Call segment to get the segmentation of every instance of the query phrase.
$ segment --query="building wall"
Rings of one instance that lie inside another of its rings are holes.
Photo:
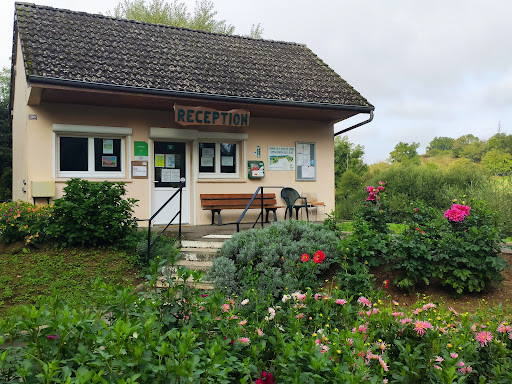
[[[28,200],[28,193],[22,190],[28,186],[23,184],[23,180],[27,180],[27,163],[28,159],[27,138],[27,122],[28,118],[27,109],[27,102],[29,89],[26,82],[25,73],[19,39],[18,40],[16,57],[17,59],[15,69],[16,73],[14,83],[15,91],[14,95],[13,106],[12,134],[13,152],[13,179],[12,186],[13,200]]]
[[[247,180],[247,166],[242,152],[239,157],[241,180],[198,179],[193,167],[198,165],[198,155],[193,152],[188,165],[192,182],[188,183],[191,202],[191,223],[208,225],[211,221],[211,213],[201,209],[199,197],[200,193],[253,193],[259,185],[268,186],[293,187],[300,193],[315,194],[318,201],[325,201],[327,213],[334,208],[334,168],[333,125],[323,122],[262,118],[251,118],[249,127],[189,127],[188,129],[212,132],[247,133],[245,160],[260,160],[264,162],[266,170],[265,179]],[[27,170],[27,193],[22,195],[18,193],[15,199],[31,200],[30,180],[42,181],[55,180],[57,187],[56,198],[61,197],[66,180],[55,177],[56,166],[54,124],[123,127],[132,128],[133,132],[129,144],[131,151],[125,165],[129,168],[129,163],[133,158],[133,141],[147,141],[151,127],[187,129],[174,123],[173,111],[157,111],[142,109],[117,108],[48,103],[38,105],[28,106],[25,116],[29,114],[37,115],[37,120],[27,121],[29,134],[26,138],[26,151],[22,144],[24,137],[22,116],[18,117],[19,121],[15,128],[17,132],[14,152],[17,160],[13,183],[19,188],[20,180],[23,176],[22,163]],[[295,181],[295,171],[268,171],[268,146],[284,146],[295,147],[296,142],[316,142],[316,181]],[[150,141],[150,174],[148,179],[111,179],[126,182],[129,195],[139,200],[134,214],[139,218],[147,219],[151,213],[153,181],[151,177],[152,173],[152,141]],[[242,210],[224,210],[222,214],[224,222],[236,221]],[[267,190],[276,193],[280,206],[285,204],[279,197],[280,189]],[[253,153],[259,144],[261,151],[261,158],[257,158]],[[257,216],[256,210],[251,210],[246,221]],[[282,219],[284,215],[284,209],[280,209],[277,218]],[[188,148],[195,148],[194,143],[189,141]]]

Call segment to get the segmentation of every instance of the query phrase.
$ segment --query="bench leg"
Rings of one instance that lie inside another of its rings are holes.
[[[269,212],[273,212],[274,222],[277,222],[277,216],[276,209],[278,208],[266,208],[266,223],[269,223],[268,216],[269,216]]]
[[[214,216],[215,218],[215,213],[217,213],[218,219],[218,224],[216,225],[222,225],[221,212],[221,210],[212,210],[212,225],[216,224],[215,223]]]

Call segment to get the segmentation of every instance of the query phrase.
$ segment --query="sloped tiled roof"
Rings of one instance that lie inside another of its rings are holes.
[[[49,78],[120,86],[225,96],[353,106],[373,108],[371,104],[304,45],[209,33],[180,28],[143,23],[25,3],[16,3],[16,18],[28,78]]]

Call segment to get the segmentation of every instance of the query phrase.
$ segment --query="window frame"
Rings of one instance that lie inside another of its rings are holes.
[[[56,136],[56,174],[58,178],[69,178],[78,177],[82,178],[121,179],[126,178],[126,136],[95,134],[64,132],[59,132]],[[88,171],[60,171],[60,148],[61,144],[60,139],[62,137],[69,137],[84,138],[88,139],[87,151],[88,151],[87,157]],[[111,172],[107,171],[95,171],[95,162],[94,139],[121,139],[120,148],[121,150],[119,162],[121,167],[121,171],[115,171]]]
[[[198,150],[197,152],[198,160],[198,178],[203,179],[240,179],[240,159],[241,149],[243,142],[239,140],[219,139],[200,139],[197,143],[210,143],[215,144],[215,150],[214,155],[215,161],[214,166],[215,172],[200,172],[199,169],[201,160],[199,156],[200,156],[199,145],[197,146]],[[236,161],[235,172],[233,173],[221,173],[221,158],[220,145],[221,143],[228,144],[233,144],[236,146],[235,157]]]

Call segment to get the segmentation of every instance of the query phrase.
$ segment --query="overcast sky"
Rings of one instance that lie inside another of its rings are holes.
[[[263,38],[304,43],[325,62],[375,106],[375,117],[372,122],[347,133],[349,141],[365,146],[365,160],[369,163],[386,160],[398,141],[421,143],[420,154],[435,136],[457,137],[471,133],[485,140],[496,133],[500,121],[502,133],[512,134],[512,0],[388,0],[316,0],[214,0],[218,18],[234,25],[236,34],[248,34],[252,24],[262,23]],[[12,48],[14,1],[0,0],[0,66],[9,67]],[[119,0],[30,0],[34,3],[93,13],[105,13],[117,4]],[[367,115],[336,124],[336,131],[366,119]],[[195,0],[186,0],[189,10],[193,11]]]

